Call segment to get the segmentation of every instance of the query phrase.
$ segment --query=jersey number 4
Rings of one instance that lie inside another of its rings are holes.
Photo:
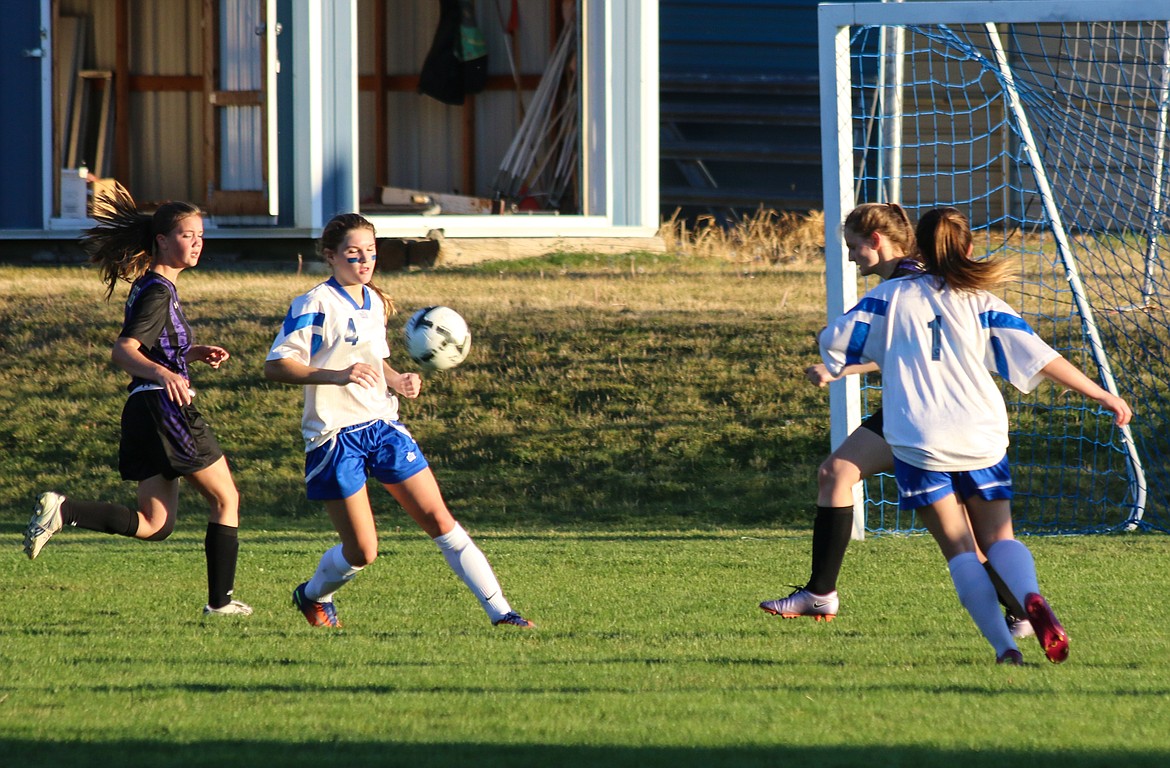
[[[352,345],[356,345],[360,339],[356,329],[356,326],[352,318],[349,320],[344,340]]]

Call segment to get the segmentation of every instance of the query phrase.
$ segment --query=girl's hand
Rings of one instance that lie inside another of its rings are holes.
[[[359,362],[345,369],[336,372],[337,376],[333,382],[344,387],[349,384],[355,384],[368,389],[378,386],[379,382],[378,369],[366,363]]]
[[[1108,393],[1104,397],[1098,398],[1098,401],[1103,408],[1112,412],[1115,417],[1114,422],[1116,426],[1121,427],[1126,425],[1131,421],[1133,414],[1131,408],[1125,400]]]
[[[190,349],[187,356],[188,361],[201,361],[207,364],[214,369],[218,369],[220,365],[230,357],[230,355],[227,350],[221,347],[212,345],[193,345]]]
[[[421,390],[421,378],[419,374],[415,373],[402,373],[389,377],[388,382],[390,387],[396,392],[404,397],[412,399],[417,397]]]
[[[836,381],[841,377],[832,375],[823,363],[817,363],[806,368],[804,373],[807,380],[818,387],[823,387],[830,383]]]
[[[194,397],[194,392],[190,387],[190,382],[181,375],[164,368],[158,378],[158,383],[162,385],[171,401],[181,406],[190,405]]]

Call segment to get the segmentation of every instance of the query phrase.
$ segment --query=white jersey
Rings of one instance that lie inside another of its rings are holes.
[[[845,365],[873,361],[881,367],[883,380],[882,402],[884,435],[897,459],[921,469],[936,471],[969,471],[992,466],[1004,457],[1008,444],[1008,419],[1003,397],[990,373],[995,372],[1025,393],[1033,390],[1042,378],[1039,371],[1058,356],[1007,303],[985,291],[956,291],[934,276],[893,279],[870,290],[853,309],[830,324],[818,338],[827,369],[837,376]]]
[[[342,370],[360,361],[373,366],[377,372],[379,382],[369,389],[353,383],[344,386],[330,385],[305,385],[304,390],[304,406],[302,430],[308,451],[326,442],[343,428],[375,420],[395,421],[398,417],[398,399],[388,388],[384,378],[383,360],[389,356],[385,324],[384,305],[378,294],[363,286],[363,303],[359,306],[334,279],[330,279],[293,300],[266,360],[290,359],[315,368]]]

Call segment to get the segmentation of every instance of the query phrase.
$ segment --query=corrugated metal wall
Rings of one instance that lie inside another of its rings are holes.
[[[661,205],[664,217],[679,211],[685,217],[712,214],[725,222],[763,208],[798,211],[821,208],[821,199],[816,0],[710,2],[706,0],[660,0]]]
[[[662,73],[675,76],[684,74],[812,77],[817,74],[817,37],[816,0],[790,0],[784,3],[765,0],[732,0],[724,3],[707,0],[660,0],[660,62]]]
[[[202,94],[179,91],[145,93],[131,91],[130,115],[115,115],[115,120],[128,120],[132,139],[128,178],[121,180],[139,201],[185,198],[200,201],[206,196],[202,165]],[[139,76],[163,75],[202,76],[202,2],[177,2],[173,0],[135,0],[130,16],[131,44],[129,52],[131,72]],[[86,52],[80,61],[83,68],[113,70],[116,56],[115,7],[113,0],[60,0],[60,14],[83,17],[88,28]]]
[[[471,140],[473,188],[464,189],[464,107],[446,105],[432,98],[413,92],[394,91],[388,94],[385,119],[389,136],[388,168],[384,170],[390,186],[491,197],[491,184],[520,123],[515,90],[487,90],[473,97],[474,127]],[[440,20],[438,0],[358,0],[360,19],[373,19],[375,3],[383,4],[387,21],[385,54],[387,75],[418,76]],[[549,59],[553,5],[547,0],[521,0],[518,4],[520,23],[514,38],[520,73],[540,75]],[[509,0],[480,0],[476,3],[477,21],[488,47],[489,75],[512,76],[500,15],[506,23],[512,6]],[[360,99],[361,195],[373,194],[375,184],[374,94],[364,90]],[[360,25],[359,75],[374,74],[374,25]],[[525,104],[531,99],[532,91],[523,92]]]

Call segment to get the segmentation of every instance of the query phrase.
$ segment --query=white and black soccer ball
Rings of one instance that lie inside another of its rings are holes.
[[[465,360],[471,348],[471,335],[465,319],[451,308],[444,306],[433,306],[417,310],[406,323],[403,331],[407,353],[421,367],[428,370],[447,370],[455,367]]]

